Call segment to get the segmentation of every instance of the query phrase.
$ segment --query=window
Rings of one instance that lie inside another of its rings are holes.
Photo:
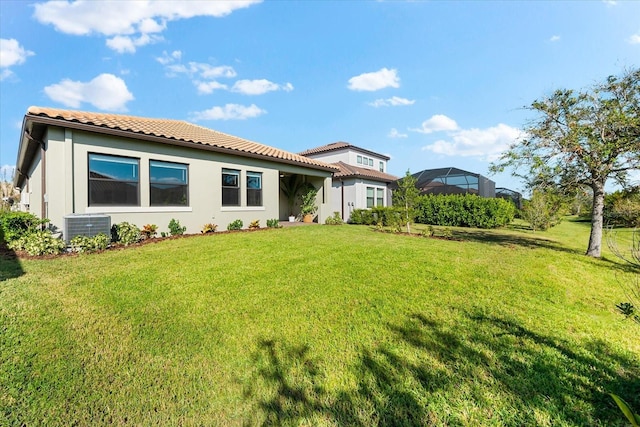
[[[96,154],[89,154],[89,206],[140,206],[139,191],[139,159],[116,156]]]
[[[240,170],[222,169],[222,206],[240,206]]]
[[[381,188],[377,188],[376,191],[376,206],[384,206],[384,190]]]
[[[374,206],[374,188],[372,187],[367,187],[366,190],[367,195],[366,196],[366,207],[369,208],[373,208]]]
[[[381,161],[379,163],[379,170],[380,172],[384,172],[384,163],[385,162]]]
[[[374,162],[372,158],[369,158],[368,161],[369,166],[373,166],[374,164]]]
[[[151,160],[149,164],[150,168],[150,206],[188,206],[188,172],[187,165],[175,163],[156,161]]]
[[[362,164],[363,162],[363,157],[359,155],[357,157],[357,164]]]
[[[262,173],[256,172],[247,172],[247,176],[246,180],[247,184],[247,206],[262,206]]]

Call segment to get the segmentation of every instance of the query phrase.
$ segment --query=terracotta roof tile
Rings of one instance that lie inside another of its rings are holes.
[[[148,118],[117,114],[88,112],[38,107],[30,107],[26,116],[44,117],[128,132],[132,133],[131,137],[135,138],[137,134],[141,134],[191,143],[195,145],[204,145],[237,152],[238,155],[246,154],[262,156],[275,161],[283,161],[328,170],[335,170],[335,167],[327,163],[227,134],[184,121],[167,119]],[[101,132],[97,128],[95,132]]]
[[[335,142],[321,146],[309,149],[299,153],[298,154],[305,156],[318,154],[345,149],[352,149],[367,154],[390,160],[388,156],[365,149],[356,146],[346,142]]]
[[[350,165],[343,162],[331,163],[340,169],[338,172],[334,173],[333,178],[361,177],[384,182],[392,182],[398,179],[396,176],[375,170]]]

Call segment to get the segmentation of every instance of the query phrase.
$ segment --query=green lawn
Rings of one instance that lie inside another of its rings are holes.
[[[606,392],[616,392],[640,411],[640,327],[616,313],[615,304],[625,300],[623,286],[638,279],[638,273],[605,251],[602,261],[583,256],[588,238],[588,224],[566,221],[545,234],[515,229],[494,231],[454,229],[454,241],[376,232],[365,226],[315,226],[191,237],[98,254],[43,260],[0,260],[0,418],[12,425],[386,425],[625,425],[625,420]]]

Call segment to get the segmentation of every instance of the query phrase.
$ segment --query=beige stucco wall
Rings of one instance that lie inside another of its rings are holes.
[[[159,231],[168,231],[168,223],[173,217],[187,228],[187,233],[198,233],[206,222],[218,224],[218,230],[225,230],[228,224],[237,219],[242,219],[245,229],[252,220],[260,220],[260,225],[265,228],[267,219],[286,217],[282,206],[279,181],[281,172],[304,174],[317,188],[331,186],[330,173],[302,167],[184,147],[122,138],[63,128],[49,128],[46,139],[47,145],[46,160],[48,216],[54,228],[63,229],[64,216],[71,214],[110,214],[112,224],[126,221],[141,227],[146,224],[156,224]],[[90,153],[124,156],[139,159],[139,174],[140,207],[88,206],[88,157]],[[188,164],[189,205],[178,207],[150,206],[149,181],[149,160],[156,160]],[[222,207],[221,178],[223,168],[239,169],[241,177],[241,207]],[[246,175],[247,171],[262,172],[262,189],[263,207],[246,207]],[[30,210],[38,216],[40,211],[34,209],[34,182],[37,178],[39,163],[30,179],[32,193]],[[326,205],[330,202],[330,190],[319,193],[320,211],[327,211]]]

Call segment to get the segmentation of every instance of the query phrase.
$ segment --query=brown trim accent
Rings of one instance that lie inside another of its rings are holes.
[[[238,156],[246,157],[305,167],[334,173],[337,169],[333,166],[324,167],[319,165],[303,163],[292,160],[285,159],[237,150],[209,145],[196,142],[173,139],[129,131],[124,131],[103,126],[99,126],[43,116],[38,116],[29,114],[26,119],[35,123],[87,131],[126,138],[178,146],[216,152]]]

